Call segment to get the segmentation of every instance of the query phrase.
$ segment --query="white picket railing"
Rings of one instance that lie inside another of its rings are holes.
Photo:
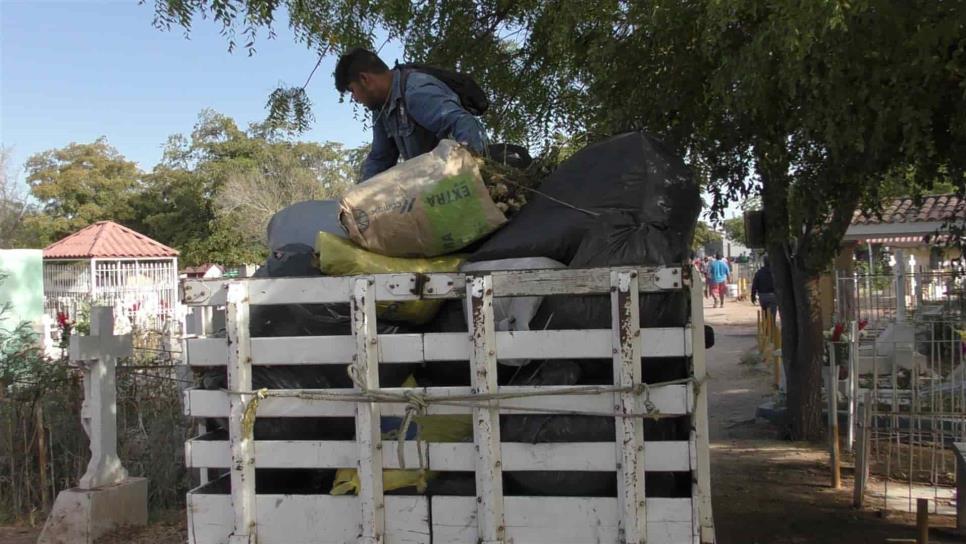
[[[190,281],[184,285],[184,302],[199,309],[225,306],[226,338],[199,337],[186,340],[186,361],[193,367],[227,366],[228,390],[188,389],[185,398],[186,414],[200,418],[228,418],[228,440],[200,436],[185,444],[188,467],[227,471],[228,493],[216,491],[218,480],[192,490],[188,497],[189,538],[194,544],[237,543],[500,543],[620,542],[625,543],[710,543],[715,540],[711,512],[701,285],[688,268],[615,269],[511,271],[480,274],[393,274],[364,277]],[[495,332],[492,300],[497,297],[611,294],[613,330]],[[340,303],[351,303],[352,336],[251,338],[248,325],[249,305]],[[616,442],[516,443],[500,441],[500,414],[603,414],[616,418]],[[497,359],[609,359],[614,361],[614,386],[499,386],[496,381]],[[467,298],[468,333],[376,334],[376,301]],[[504,496],[502,471],[616,471],[617,497]],[[402,460],[393,446],[384,450],[379,417],[406,415],[416,402],[428,414],[473,414],[473,443],[429,443],[405,440]],[[359,496],[258,494],[255,488],[256,468],[358,469]],[[421,454],[433,471],[473,471],[476,475],[476,496],[384,495],[381,471],[412,464]],[[349,389],[253,391],[252,366],[281,365],[351,365],[356,387]],[[253,440],[253,422],[256,417],[355,417],[356,441]],[[380,388],[378,364],[470,361],[471,387]],[[691,323],[682,327],[640,329],[638,294],[679,291],[691,289]],[[643,384],[640,357],[688,357],[691,376],[671,383]],[[693,486],[690,498],[662,498],[646,495],[645,472],[690,472]],[[644,417],[690,416],[688,440],[644,441]]]

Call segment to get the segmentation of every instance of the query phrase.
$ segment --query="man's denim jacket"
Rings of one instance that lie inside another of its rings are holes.
[[[388,102],[379,111],[373,111],[373,139],[370,152],[362,166],[361,179],[365,180],[397,164],[400,157],[405,160],[433,150],[442,138],[450,138],[466,145],[477,153],[485,154],[486,139],[483,127],[478,119],[463,108],[457,95],[440,80],[427,74],[415,71],[410,72],[406,79],[405,101],[400,89],[401,73],[394,68],[392,88]]]

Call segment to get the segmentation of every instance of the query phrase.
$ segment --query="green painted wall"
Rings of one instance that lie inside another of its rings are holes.
[[[10,329],[21,321],[29,321],[36,327],[40,327],[43,311],[43,269],[42,250],[24,249],[26,250],[0,250],[0,276],[4,276],[0,281],[0,306],[10,303],[12,312],[5,315],[6,319],[0,318],[0,328]]]

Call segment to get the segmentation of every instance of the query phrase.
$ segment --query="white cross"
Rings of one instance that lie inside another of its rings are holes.
[[[91,489],[118,484],[128,476],[117,454],[116,403],[116,358],[129,356],[133,353],[131,335],[114,336],[113,308],[99,306],[91,309],[91,336],[71,336],[69,352],[71,361],[80,364],[84,370],[84,384],[85,396],[81,411],[82,424],[90,439],[91,458],[86,471],[80,480],[79,487],[83,489]]]

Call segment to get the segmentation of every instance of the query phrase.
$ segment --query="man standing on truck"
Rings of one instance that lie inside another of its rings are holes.
[[[353,100],[372,111],[373,138],[370,151],[362,166],[361,181],[365,180],[396,165],[400,157],[405,160],[433,150],[441,139],[448,138],[458,141],[479,154],[486,154],[486,139],[483,125],[474,114],[481,114],[488,105],[478,86],[467,76],[439,69],[414,65],[404,65],[390,69],[374,52],[360,48],[355,48],[342,55],[337,64],[334,75],[336,88],[341,93],[350,92]],[[448,84],[436,76],[446,77]],[[464,95],[458,94],[457,90],[465,91]],[[468,111],[476,105],[475,112]],[[452,86],[461,87],[455,91]]]
[[[727,290],[727,285],[731,272],[729,265],[723,259],[721,253],[716,253],[714,261],[710,263],[708,274],[710,278],[710,282],[711,295],[714,302],[714,307],[723,307]]]

